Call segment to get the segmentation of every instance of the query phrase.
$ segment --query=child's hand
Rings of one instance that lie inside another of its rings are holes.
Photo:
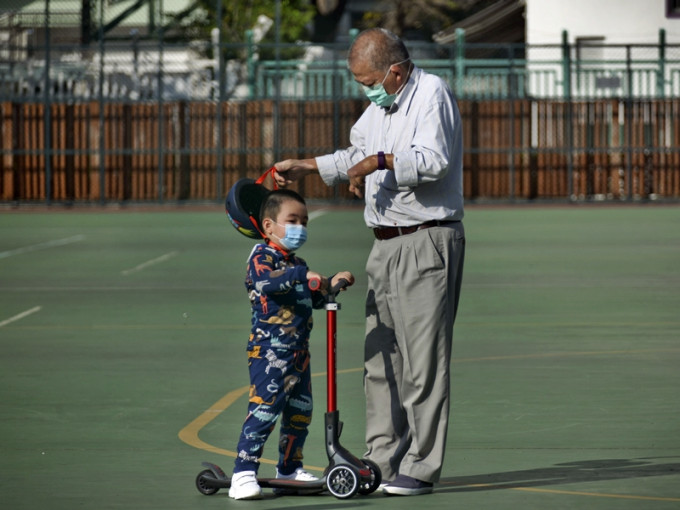
[[[351,272],[347,271],[341,271],[332,277],[330,284],[331,288],[334,287],[342,278],[348,282],[347,286],[350,286],[354,284],[355,279]],[[345,290],[344,288],[341,290]]]

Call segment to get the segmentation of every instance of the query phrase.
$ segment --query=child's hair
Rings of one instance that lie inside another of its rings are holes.
[[[269,193],[263,202],[260,212],[260,224],[266,218],[276,219],[283,203],[290,200],[294,200],[306,206],[304,198],[295,191],[286,189],[277,189],[279,190],[274,190]]]

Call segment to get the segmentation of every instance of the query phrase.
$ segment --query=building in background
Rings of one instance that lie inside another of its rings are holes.
[[[571,43],[590,42],[597,42],[601,44],[658,44],[659,29],[665,30],[668,43],[680,43],[680,0],[526,0],[526,42],[530,45],[553,44],[561,42],[562,32],[566,30]]]
[[[323,27],[329,41],[299,44],[292,59],[289,54],[274,62],[271,56],[260,57],[255,46],[267,29],[274,30],[271,18],[252,27],[250,40],[244,35],[239,58],[216,59],[219,36],[216,28],[210,40],[180,41],[181,26],[200,14],[195,0],[7,0],[0,5],[0,99],[43,97],[47,89],[54,98],[88,100],[102,95],[109,99],[142,100],[157,98],[160,90],[164,99],[218,99],[268,97],[306,98],[361,97],[349,76],[342,75],[344,55],[352,34],[367,12],[387,8],[381,0],[317,0],[316,37]],[[459,97],[506,98],[510,97],[565,98],[608,97],[680,97],[680,0],[460,0],[473,14],[435,34],[431,42],[407,38],[415,61],[448,80]]]
[[[671,97],[680,95],[680,55],[677,47],[669,53],[667,45],[680,43],[680,0],[552,0],[526,0],[526,34],[528,67],[531,78],[529,85],[532,94],[538,96],[553,96],[555,92],[552,87],[557,83],[567,81],[564,61],[565,57],[569,59],[571,79],[565,92],[573,96],[618,97],[630,95],[638,97]],[[564,49],[554,48],[554,44],[562,44]]]

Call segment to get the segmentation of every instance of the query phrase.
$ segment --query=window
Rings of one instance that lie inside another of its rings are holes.
[[[589,37],[576,37],[576,61],[601,61],[604,57],[604,48],[605,38],[600,36],[593,36]]]
[[[666,18],[680,18],[680,0],[666,0]]]
[[[604,48],[605,38],[601,36],[589,36],[587,37],[577,37],[575,41],[575,71],[576,87],[580,89],[583,87],[588,88],[603,65],[604,55]]]

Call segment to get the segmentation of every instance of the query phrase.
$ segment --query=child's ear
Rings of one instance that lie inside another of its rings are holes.
[[[269,236],[271,232],[273,220],[270,218],[264,218],[262,221],[262,230],[265,235]]]

